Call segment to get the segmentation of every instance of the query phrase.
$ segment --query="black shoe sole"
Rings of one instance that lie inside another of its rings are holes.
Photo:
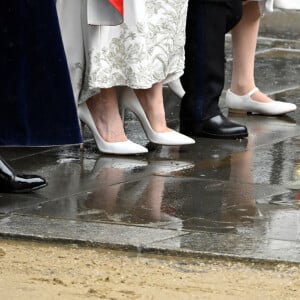
[[[244,133],[232,135],[221,135],[213,134],[205,132],[196,132],[192,130],[186,130],[181,128],[179,132],[188,136],[197,137],[201,137],[217,139],[241,139],[246,138],[248,137],[248,133]]]
[[[201,134],[196,136],[201,137],[203,137],[217,139],[243,139],[248,137],[248,134],[244,134],[228,135],[215,135],[208,133],[201,133]]]

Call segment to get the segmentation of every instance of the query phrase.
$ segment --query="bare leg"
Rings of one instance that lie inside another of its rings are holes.
[[[155,83],[151,88],[147,89],[143,89],[135,90],[135,92],[146,114],[153,129],[157,132],[167,132],[172,130],[167,127],[164,108],[163,97],[163,87],[162,83]]]
[[[260,13],[259,4],[256,2],[251,2],[243,6],[243,16],[239,24],[232,30],[233,60],[233,68],[231,86],[230,88],[232,92],[238,95],[243,95],[249,92],[255,87],[254,70],[255,55],[257,39],[260,21]],[[263,93],[259,91],[250,96],[252,99],[260,102],[271,102],[273,100]]]
[[[111,88],[107,89],[101,89],[100,93],[90,98],[87,102],[88,107],[91,113],[99,133],[105,141],[110,142],[120,142],[127,141],[119,111],[118,103],[116,95],[115,88]]]

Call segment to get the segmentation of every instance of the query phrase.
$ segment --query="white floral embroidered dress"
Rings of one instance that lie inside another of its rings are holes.
[[[184,66],[184,50],[187,7],[188,0],[124,0],[125,23],[118,26],[94,26],[88,25],[86,16],[87,6],[86,0],[57,0],[57,8],[71,75],[75,96],[81,102],[86,100],[101,89],[116,86],[128,86],[134,88],[148,88],[158,82],[168,82],[178,78],[182,75]]]

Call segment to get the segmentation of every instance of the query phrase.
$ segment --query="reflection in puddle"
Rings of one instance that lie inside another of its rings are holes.
[[[294,141],[296,146],[295,157],[295,163],[293,175],[293,180],[294,182],[298,182],[298,187],[295,188],[297,188],[294,192],[294,197],[295,205],[298,207],[300,207],[300,138],[298,137],[294,139]]]
[[[255,198],[251,168],[252,158],[252,152],[248,146],[248,151],[234,154],[220,160],[213,159],[216,170],[225,168],[229,176],[219,181],[190,177],[195,167],[195,163],[177,160],[159,160],[146,163],[145,161],[116,159],[112,160],[100,158],[96,164],[92,176],[95,180],[95,188],[93,192],[89,193],[84,202],[85,211],[80,214],[82,218],[84,213],[94,220],[97,216],[102,220],[136,224],[156,224],[156,226],[176,224],[173,228],[179,229],[186,225],[190,229],[199,229],[203,230],[223,227],[223,230],[232,230],[236,224],[241,223],[245,225],[250,224],[258,215]],[[189,222],[182,222],[191,218],[202,221],[193,228],[189,227]],[[135,177],[132,181],[128,180],[128,174],[138,167],[138,178]],[[198,170],[201,165],[197,165]]]
[[[59,164],[63,164],[75,162],[79,160],[80,159],[72,158],[64,158],[60,159],[56,161],[58,165]]]
[[[212,148],[219,154],[218,158],[211,155],[200,156],[194,155],[194,161],[187,160],[188,152],[177,152],[172,147],[172,152],[159,154],[159,149],[147,160],[145,156],[141,159],[133,158],[101,156],[98,160],[83,157],[78,161],[64,161],[56,167],[56,171],[52,172],[56,186],[70,190],[70,196],[43,203],[29,212],[35,214],[88,221],[116,223],[198,232],[230,233],[251,232],[260,235],[265,234],[269,225],[278,226],[280,222],[273,222],[272,218],[277,218],[288,209],[298,210],[300,190],[299,170],[300,166],[300,142],[296,139],[269,145],[257,143],[257,137],[267,136],[262,121],[257,123],[252,129],[247,143],[219,142],[212,143]],[[277,132],[284,126],[291,126],[283,121],[267,119],[267,129],[272,128]],[[287,180],[292,188],[287,189]],[[202,145],[197,149],[202,150]]]
[[[168,161],[164,160],[156,161],[151,161],[149,164],[142,161],[115,159],[110,161],[104,158],[100,158],[97,163],[93,171],[93,176],[98,186],[93,192],[88,194],[84,204],[90,215],[91,209],[95,214],[98,210],[99,214],[105,212],[107,220],[112,221],[144,224],[162,222],[173,222],[178,220],[176,217],[171,215],[172,209],[162,205],[166,181],[169,176],[182,175],[183,172],[194,167],[193,163],[181,161]],[[136,168],[140,168],[139,180],[135,180],[132,182],[125,182],[126,178],[126,173]]]

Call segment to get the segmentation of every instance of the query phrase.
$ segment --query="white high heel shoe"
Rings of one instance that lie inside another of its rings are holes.
[[[147,148],[129,141],[119,142],[106,142],[99,134],[91,114],[88,107],[86,103],[83,103],[78,106],[78,116],[82,123],[82,125],[85,124],[89,127],[93,135],[96,142],[98,148],[101,152],[110,154],[129,155],[146,153],[148,152]]]
[[[254,93],[258,91],[258,88],[255,88],[246,94],[241,96],[237,95],[230,90],[229,89],[226,93],[225,107],[227,107],[233,112],[242,113],[251,112],[260,114],[273,116],[280,115],[295,111],[298,108],[295,104],[278,101],[266,102],[259,102],[252,99],[251,97]]]
[[[182,99],[185,94],[185,92],[180,81],[180,79],[177,79],[167,84],[170,89],[175,95],[181,99]]]
[[[141,123],[148,138],[152,143],[171,146],[179,145],[183,145],[194,144],[195,140],[175,131],[165,132],[157,132],[153,130],[145,113],[138,99],[133,90],[126,88],[122,96],[122,100],[121,104],[122,106],[122,117],[124,122],[124,113],[125,109],[129,109],[137,116]]]

